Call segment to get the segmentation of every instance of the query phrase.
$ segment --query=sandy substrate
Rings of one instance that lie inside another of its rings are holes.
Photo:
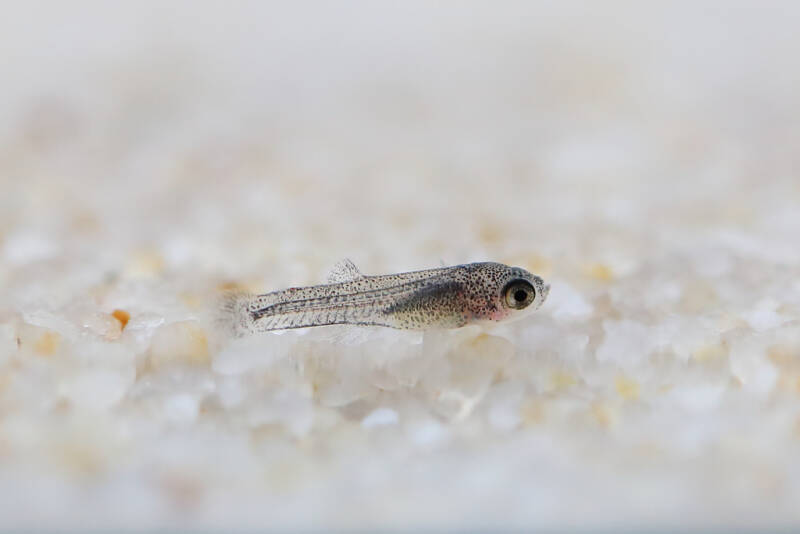
[[[800,237],[798,4],[729,2],[641,7],[629,3],[560,7],[553,3],[495,6],[326,6],[222,5],[73,2],[18,8],[0,24],[0,527],[130,527],[315,529],[650,526],[796,526],[800,525]],[[530,318],[495,328],[423,333],[338,326],[224,341],[204,321],[210,296],[222,288],[242,288],[257,292],[323,281],[328,268],[344,256],[371,275],[486,260],[523,266],[553,284],[547,304]]]

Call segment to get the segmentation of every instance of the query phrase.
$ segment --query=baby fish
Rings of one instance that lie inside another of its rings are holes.
[[[222,308],[226,321],[237,336],[269,331],[336,324],[373,325],[403,329],[425,330],[439,328],[457,328],[479,321],[500,321],[538,309],[548,296],[550,286],[539,277],[521,268],[491,262],[475,263],[388,275],[366,276],[349,260],[343,260],[334,267],[327,284],[305,287],[296,287],[260,295],[232,294],[225,297]]]

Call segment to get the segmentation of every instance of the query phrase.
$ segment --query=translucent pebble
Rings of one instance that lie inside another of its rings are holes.
[[[122,327],[120,321],[110,314],[94,312],[96,313],[83,314],[80,321],[83,327],[93,334],[108,340],[114,340],[119,338],[122,331]]]
[[[739,380],[743,389],[759,396],[765,396],[773,390],[778,381],[778,371],[775,365],[767,359],[768,339],[762,338],[747,337],[730,342],[730,373]]]
[[[68,400],[76,409],[91,411],[103,411],[107,410],[122,399],[134,381],[135,375],[132,367],[129,373],[121,369],[90,369],[79,370],[62,378],[58,387],[58,392],[61,397]]]
[[[403,359],[398,359],[393,361],[388,364],[385,370],[388,375],[390,375],[395,386],[400,388],[411,387],[418,383],[425,373],[427,373],[431,364],[431,356],[421,352]]]
[[[191,423],[197,418],[199,411],[199,400],[197,396],[185,393],[181,393],[169,396],[164,401],[164,416],[172,422],[180,424],[186,424]]]
[[[447,427],[432,419],[424,418],[412,420],[408,423],[407,430],[410,439],[413,444],[422,447],[426,447],[436,445],[446,441],[450,433]]]
[[[24,315],[25,323],[31,325],[49,330],[67,339],[75,339],[81,335],[81,327],[71,319],[45,310],[38,310]]]
[[[682,311],[692,314],[702,313],[716,303],[719,298],[713,284],[709,283],[707,279],[691,279],[683,284],[683,290],[679,305]]]
[[[232,378],[222,377],[217,383],[217,396],[222,406],[227,409],[240,405],[245,400],[246,394],[245,388],[241,381],[237,378]]]
[[[135,278],[148,278],[155,277],[164,270],[164,261],[157,251],[143,250],[134,254],[125,268],[125,273],[128,277]]]
[[[287,429],[290,433],[296,436],[302,436],[308,433],[312,427],[313,421],[313,411],[310,390],[300,390],[288,388],[281,388],[277,389],[265,390],[256,395],[251,397],[245,405],[247,422],[252,428],[264,425],[280,425]]]
[[[431,379],[437,375],[425,376],[423,383],[429,389],[434,400],[434,408],[440,415],[458,420],[469,416],[488,390],[489,386],[514,354],[514,346],[506,339],[496,336],[481,334],[474,337],[466,339],[449,352],[439,372],[439,380]]]
[[[235,339],[228,342],[214,355],[212,367],[215,371],[225,375],[239,375],[245,373],[269,369],[275,362],[288,356],[290,348],[297,342],[297,336],[291,335],[277,335],[269,333],[262,335]]]
[[[307,378],[313,386],[316,398],[322,405],[330,407],[340,407],[351,403],[368,396],[377,390],[367,378],[365,369],[361,366],[347,361],[336,364],[327,359],[321,360],[315,358],[304,363],[304,371]],[[346,358],[346,353],[341,355]]]
[[[23,323],[19,327],[16,333],[18,345],[20,352],[25,355],[34,355],[44,357],[49,357],[55,355],[64,344],[63,337],[56,332],[39,326]]]
[[[627,400],[634,400],[639,398],[641,387],[637,381],[620,374],[614,381],[614,386],[617,393],[623,398]]]
[[[165,325],[159,328],[152,338],[148,358],[148,362],[152,368],[156,369],[173,364],[208,365],[210,361],[210,357],[206,335],[197,322],[193,321],[184,321]]]
[[[688,411],[698,413],[706,413],[710,412],[718,407],[725,392],[725,384],[698,384],[678,387],[671,389],[668,394],[671,403],[676,406],[681,406]]]
[[[165,323],[164,315],[148,312],[133,314],[126,326],[126,327],[120,338],[120,341],[136,352],[143,352],[148,350],[154,337]]]
[[[393,425],[398,423],[398,413],[394,410],[387,408],[378,408],[370,413],[362,420],[361,425],[365,428],[380,426]]]
[[[744,318],[753,329],[760,332],[768,330],[779,326],[787,321],[776,311],[780,303],[772,299],[763,299],[758,301],[753,309],[744,315]]]
[[[596,354],[597,360],[601,362],[614,362],[624,367],[634,366],[646,360],[649,354],[661,343],[653,329],[636,321],[626,319],[619,321],[608,320],[603,322],[603,328],[605,332],[605,338],[603,342],[598,348]]]
[[[524,385],[518,382],[508,382],[494,386],[483,402],[489,405],[488,414],[488,419],[493,428],[500,430],[507,431],[514,429],[521,423],[521,416],[520,409],[524,393]]]

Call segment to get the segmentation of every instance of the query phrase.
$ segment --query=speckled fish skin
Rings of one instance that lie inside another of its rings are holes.
[[[261,295],[231,295],[223,308],[233,317],[234,333],[239,336],[260,332],[337,324],[371,325],[405,329],[423,330],[441,328],[457,328],[479,321],[498,321],[538,309],[547,297],[550,287],[539,277],[523,269],[490,262],[476,263],[389,275],[367,276],[361,274],[348,259],[338,265],[328,284],[291,288]],[[522,289],[519,303],[513,300],[509,287]]]

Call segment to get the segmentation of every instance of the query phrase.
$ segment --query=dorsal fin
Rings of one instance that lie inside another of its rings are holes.
[[[327,275],[327,283],[339,283],[352,281],[365,277],[350,259],[345,258],[334,265]]]

